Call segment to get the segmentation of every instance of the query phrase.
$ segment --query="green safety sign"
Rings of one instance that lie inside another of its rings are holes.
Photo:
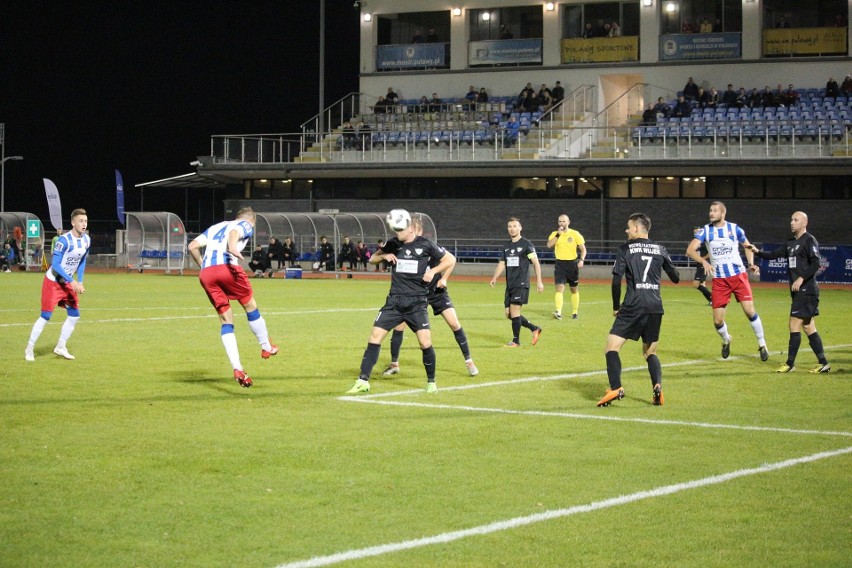
[[[41,223],[37,220],[27,220],[27,238],[41,238]]]

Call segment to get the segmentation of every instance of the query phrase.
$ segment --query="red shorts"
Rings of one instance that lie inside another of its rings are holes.
[[[69,282],[63,285],[44,277],[43,282],[41,298],[41,308],[43,312],[52,312],[57,305],[64,308],[78,308],[79,306],[77,293],[73,289]]]
[[[230,300],[235,299],[244,305],[252,299],[253,291],[249,281],[240,265],[223,264],[204,268],[199,275],[199,281],[207,294],[210,301],[218,313],[222,313],[230,309]]]
[[[735,276],[727,277],[714,277],[712,281],[712,308],[721,308],[727,306],[730,300],[732,293],[738,302],[749,301],[753,300],[752,292],[747,273],[743,272]]]

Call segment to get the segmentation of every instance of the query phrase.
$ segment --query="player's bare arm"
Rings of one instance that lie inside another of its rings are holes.
[[[236,230],[232,230],[228,235],[228,253],[237,258],[242,260],[244,258],[239,249],[238,244],[240,237],[240,233]]]
[[[687,255],[698,264],[703,265],[707,274],[713,274],[713,270],[712,266],[705,257],[703,257],[698,253],[701,243],[700,239],[693,239],[688,246],[686,252]]]
[[[194,240],[189,243],[188,248],[190,255],[195,263],[201,268],[202,262],[202,256],[200,250],[203,246],[200,241]]]
[[[757,275],[759,272],[759,266],[756,264],[754,264],[754,254],[756,247],[747,240],[743,242],[743,247],[745,255],[748,268],[750,270]]]
[[[578,261],[578,268],[582,268],[584,265],[584,261],[587,254],[587,250],[585,246],[585,244],[581,244],[577,246],[580,254]]]
[[[540,293],[544,291],[544,285],[542,279],[541,270],[541,266],[539,261],[537,255],[533,255],[530,260],[533,265],[536,277],[537,282],[536,287],[538,292]]]
[[[493,288],[496,284],[497,280],[502,273],[505,267],[505,261],[500,260],[496,268],[492,278],[489,284]]]
[[[456,260],[454,256],[450,253],[445,251],[445,252],[438,265],[433,268],[430,268],[425,271],[423,279],[426,282],[431,282],[435,274],[443,272],[455,266]]]

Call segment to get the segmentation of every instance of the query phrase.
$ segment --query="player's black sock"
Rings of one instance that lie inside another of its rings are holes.
[[[534,331],[539,328],[534,324],[530,322],[523,316],[519,316],[521,325],[526,328],[532,331]]]
[[[431,346],[422,350],[422,358],[427,377],[427,382],[434,382],[435,378],[436,358],[436,354],[434,348]]]
[[[402,343],[403,341],[404,331],[393,330],[391,339],[390,343],[391,361],[394,362],[398,362]]]
[[[791,332],[790,335],[788,345],[788,357],[786,363],[789,367],[793,367],[801,342],[801,336],[800,332]]]
[[[706,300],[709,302],[712,300],[712,295],[710,291],[707,287],[702,284],[698,286],[698,290],[702,293]]]
[[[661,364],[658,357],[654,354],[648,356],[647,361],[648,368],[649,372],[651,378],[652,386],[659,384],[661,384],[662,374]]]
[[[519,337],[521,326],[521,317],[512,317],[511,320],[513,336],[513,340],[515,343],[519,343]]]
[[[368,381],[373,368],[378,360],[380,352],[381,346],[380,344],[375,344],[369,343],[362,358],[360,373],[359,378]]]
[[[814,333],[808,336],[809,343],[813,351],[816,355],[820,364],[824,365],[828,363],[824,353],[824,350],[821,338],[818,332],[814,332]]]
[[[468,342],[463,328],[458,328],[460,329],[454,331],[455,340],[456,340],[460,348],[465,359],[466,360],[470,359],[470,352]]]
[[[621,388],[621,369],[622,367],[619,354],[617,351],[608,351],[605,355],[606,359],[608,380],[609,379],[610,388],[614,390]]]

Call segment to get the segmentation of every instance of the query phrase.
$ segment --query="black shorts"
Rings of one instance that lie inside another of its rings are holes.
[[[556,286],[567,283],[571,287],[577,287],[579,282],[579,275],[578,260],[559,260],[557,259],[555,263],[554,277]]]
[[[430,328],[427,309],[428,304],[426,296],[411,296],[389,295],[384,306],[380,310],[374,322],[374,326],[389,331],[404,321],[412,331],[417,331]]]
[[[529,293],[529,288],[525,287],[521,287],[517,288],[507,288],[504,297],[504,307],[509,308],[510,304],[519,305],[524,305],[528,303]]]
[[[641,338],[643,343],[650,344],[658,341],[661,327],[661,322],[663,314],[625,314],[619,313],[609,333],[616,336],[635,341]]]
[[[439,316],[446,310],[454,308],[454,306],[446,289],[442,288],[431,292],[427,297],[428,303],[432,308],[434,316]]]
[[[807,320],[819,315],[819,308],[818,310],[819,299],[819,295],[805,295],[798,293],[793,293],[792,298],[792,302],[790,316],[798,319]]]
[[[707,278],[705,269],[702,263],[696,267],[694,278],[694,281],[705,282]]]

